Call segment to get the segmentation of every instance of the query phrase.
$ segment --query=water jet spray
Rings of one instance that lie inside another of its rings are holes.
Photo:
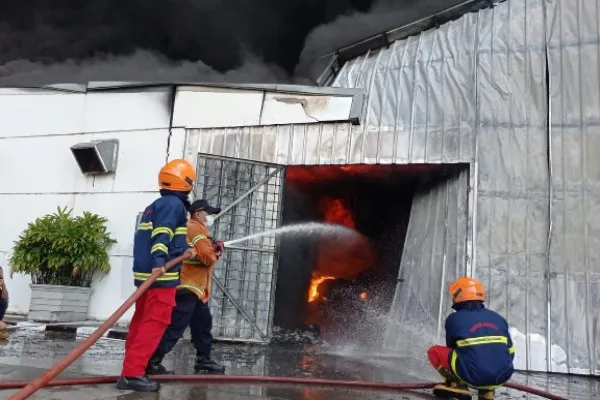
[[[344,226],[335,224],[319,223],[312,222],[310,223],[306,223],[289,225],[266,231],[252,234],[244,237],[230,240],[223,243],[226,248],[238,243],[243,242],[261,237],[268,236],[291,235],[299,237],[320,237],[343,236],[356,235],[357,232]]]

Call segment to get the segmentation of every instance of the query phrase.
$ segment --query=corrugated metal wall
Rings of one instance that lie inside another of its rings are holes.
[[[547,137],[547,99],[544,22],[544,10],[542,1],[509,1],[491,9],[469,16],[477,33],[477,59],[474,79],[477,83],[478,113],[476,147],[478,170],[477,195],[476,266],[475,275],[485,283],[488,289],[489,306],[505,316],[512,328],[517,355],[516,366],[520,369],[550,371],[559,366],[547,362],[549,333],[556,328],[548,321],[548,293],[547,288],[549,219]]]
[[[465,274],[467,213],[467,195],[469,175],[468,168],[464,168],[449,179],[420,189],[415,196],[411,210],[405,244],[400,267],[399,278],[388,325],[385,333],[384,348],[399,349],[402,354],[417,358],[422,358],[431,342],[443,340],[444,336],[443,330],[445,319],[451,310],[446,287],[458,277]]]
[[[600,3],[596,0],[554,0],[547,2],[548,24],[548,49],[550,78],[552,171],[552,227],[550,259],[551,285],[551,302],[552,342],[561,347],[561,352],[557,356],[573,369],[586,369],[589,364],[596,373],[600,373],[600,163],[598,156],[600,149]]]
[[[195,162],[197,152],[285,165],[352,164],[354,159],[362,159],[363,149],[352,140],[353,135],[350,123],[329,123],[327,124],[306,124],[226,128],[220,129],[193,129],[187,130],[186,158]]]
[[[600,152],[600,141],[596,138],[600,121],[599,0],[510,0],[491,9],[468,15],[437,30],[424,33],[347,63],[338,76],[334,86],[367,88],[366,117],[355,131],[372,132],[387,143],[395,162],[472,161],[477,180],[472,180],[477,198],[472,217],[476,228],[476,242],[471,255],[475,258],[476,274],[489,288],[490,306],[505,315],[512,326],[517,352],[517,367],[521,369],[582,373],[599,373],[600,268],[599,191],[600,167],[592,155]],[[548,102],[552,113],[550,128],[548,122]]]
[[[418,128],[408,130],[410,123],[406,124],[406,134],[396,135],[393,127],[383,127],[353,126],[349,123],[332,123],[223,128],[224,129],[188,129],[188,158],[194,160],[194,149],[206,153],[287,165],[365,164],[418,163],[449,163],[468,162],[471,158],[470,132],[464,123],[454,126],[447,121],[437,125],[431,122],[422,121]],[[426,115],[420,111],[417,115]]]
[[[382,144],[387,158],[396,163],[441,162],[447,163],[471,162],[473,152],[472,139],[477,113],[473,75],[474,57],[472,53],[475,38],[465,21],[451,29],[446,27],[436,35],[429,33],[393,43],[389,49],[381,49],[346,63],[332,85],[355,88],[366,88],[367,94],[360,126],[352,127],[357,134],[368,135]]]

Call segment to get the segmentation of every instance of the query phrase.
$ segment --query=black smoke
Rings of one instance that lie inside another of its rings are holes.
[[[368,11],[374,0],[85,0],[0,0],[0,82],[23,81],[38,83],[49,79],[57,81],[77,81],[102,78],[109,80],[181,79],[238,80],[260,80],[277,81],[289,79],[297,64],[307,36],[315,27],[332,21],[340,15]]]
[[[35,85],[61,82],[120,81],[295,82],[309,83],[306,77],[314,77],[314,62],[322,55],[367,37],[421,18],[463,0],[154,0],[0,0],[0,85]]]

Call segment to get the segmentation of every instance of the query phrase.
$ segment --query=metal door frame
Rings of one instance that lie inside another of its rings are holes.
[[[271,273],[271,282],[269,304],[269,310],[267,326],[267,333],[262,330],[248,312],[228,290],[223,282],[213,273],[212,279],[221,291],[226,299],[231,303],[262,339],[261,343],[269,343],[271,338],[274,314],[275,290],[276,292],[279,246],[279,238],[275,238],[275,246],[273,250],[269,249],[260,249],[243,246],[239,246],[233,245],[227,248],[243,251],[256,251],[273,253],[273,269]],[[269,182],[269,180],[281,173],[282,184],[280,185],[277,203],[278,203],[278,209],[276,221],[276,227],[280,226],[282,215],[283,191],[286,166],[241,158],[227,157],[218,155],[203,153],[197,153],[196,163],[197,165],[201,158],[212,160],[228,161],[254,165],[259,165],[274,169],[266,176],[236,199],[225,207],[220,213],[215,216],[215,221],[232,209],[244,199]],[[250,342],[255,342],[258,340],[250,339],[244,339],[218,338],[222,340]]]

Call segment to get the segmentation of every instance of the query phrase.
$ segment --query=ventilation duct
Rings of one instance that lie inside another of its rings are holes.
[[[115,138],[110,140],[101,140],[84,143],[78,143],[70,148],[82,173],[88,175],[100,175],[113,173],[116,171],[119,143]]]

